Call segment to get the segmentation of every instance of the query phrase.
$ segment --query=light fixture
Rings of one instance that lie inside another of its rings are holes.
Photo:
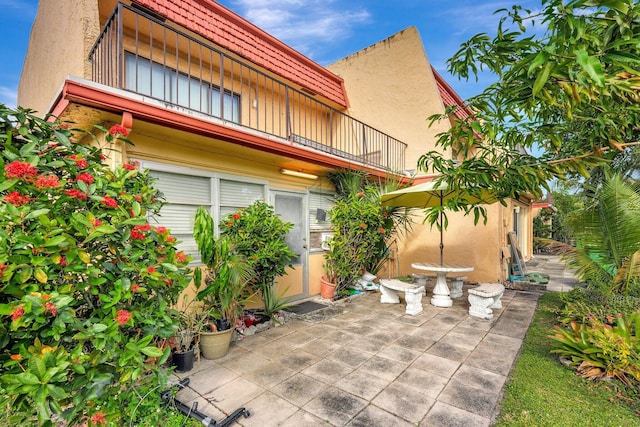
[[[313,174],[296,171],[287,169],[281,169],[280,172],[285,175],[293,176],[312,180],[317,180],[318,176]]]

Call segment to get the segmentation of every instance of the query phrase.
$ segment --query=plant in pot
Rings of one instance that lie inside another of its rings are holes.
[[[202,302],[209,319],[200,335],[200,345],[202,356],[208,359],[222,357],[227,353],[235,325],[243,313],[243,307],[252,297],[247,285],[252,275],[252,270],[245,257],[237,253],[234,246],[228,237],[224,236],[216,239],[214,235],[214,222],[208,211],[201,206],[196,212],[194,226],[194,235],[204,266],[204,270],[196,269],[194,273],[194,282],[196,289],[196,299]]]

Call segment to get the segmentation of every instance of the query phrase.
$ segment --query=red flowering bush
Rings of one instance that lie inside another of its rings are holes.
[[[73,426],[81,424],[127,425],[132,414],[127,405],[141,400],[138,390],[162,387],[166,378],[159,366],[169,357],[169,348],[159,348],[162,339],[173,336],[178,320],[171,309],[189,280],[186,255],[176,250],[175,241],[167,229],[148,225],[147,217],[161,209],[159,197],[148,174],[135,168],[121,167],[112,170],[102,163],[104,156],[97,143],[86,145],[75,142],[78,135],[66,125],[46,122],[21,109],[14,111],[0,105],[0,321],[0,404],[12,410],[8,425],[55,425],[59,422]],[[110,129],[95,127],[106,136],[107,143],[127,133],[120,125]]]

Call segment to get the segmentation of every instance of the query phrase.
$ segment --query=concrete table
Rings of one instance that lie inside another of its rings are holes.
[[[450,292],[446,280],[447,273],[460,273],[473,271],[475,267],[456,264],[445,264],[425,262],[426,263],[412,263],[412,268],[436,273],[436,282],[431,300],[431,304],[438,307],[452,307],[453,302],[450,296]]]

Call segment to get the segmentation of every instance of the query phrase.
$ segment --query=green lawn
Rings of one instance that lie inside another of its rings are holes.
[[[628,399],[617,391],[618,383],[591,382],[575,376],[573,371],[560,364],[556,356],[550,353],[551,347],[547,336],[555,320],[555,314],[562,305],[559,292],[542,295],[536,314],[526,337],[521,354],[506,386],[500,416],[495,426],[639,426],[640,420],[637,411],[640,407],[639,399]]]

